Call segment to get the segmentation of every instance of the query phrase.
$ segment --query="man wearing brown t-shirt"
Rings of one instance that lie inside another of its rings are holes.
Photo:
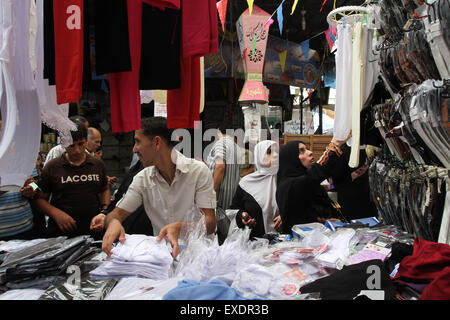
[[[48,227],[48,237],[55,237],[63,234],[70,237],[84,234],[89,234],[93,231],[101,231],[104,225],[91,227],[91,219],[108,206],[110,201],[110,192],[108,186],[105,166],[103,162],[86,153],[87,131],[85,127],[76,122],[78,131],[71,131],[73,144],[67,147],[65,153],[61,156],[52,160],[44,167],[38,184],[41,190],[36,196],[36,205],[43,213],[49,216]],[[52,198],[49,203],[50,194]]]

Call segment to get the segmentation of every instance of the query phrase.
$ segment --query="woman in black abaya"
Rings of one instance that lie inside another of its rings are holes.
[[[337,141],[334,137],[321,157],[319,161],[315,162],[311,151],[307,149],[305,144],[301,141],[290,141],[281,148],[279,156],[279,169],[277,175],[277,185],[276,198],[279,209],[282,222],[282,233],[291,233],[291,229],[293,225],[317,222],[322,222],[326,219],[338,217],[338,214],[324,188],[320,185],[322,181],[330,177],[335,167],[337,160],[342,153],[339,147],[351,137],[351,133],[346,141]]]

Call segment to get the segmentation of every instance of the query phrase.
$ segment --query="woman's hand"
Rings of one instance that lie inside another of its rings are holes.
[[[343,140],[338,140],[333,137],[331,141],[331,143],[332,143],[338,146],[339,147],[341,146],[349,140],[352,136],[352,131],[350,130],[349,134],[346,139],[342,141]]]
[[[276,231],[281,232],[282,224],[281,216],[279,215],[278,215],[273,219],[274,223],[274,228]]]
[[[242,223],[250,228],[252,228],[256,226],[256,220],[250,216],[247,212],[243,212],[242,215]]]

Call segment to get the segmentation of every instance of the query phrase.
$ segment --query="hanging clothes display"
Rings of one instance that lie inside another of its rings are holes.
[[[152,90],[159,89],[163,90],[176,89],[180,88],[180,61],[181,29],[181,19],[180,10],[176,10],[167,8],[162,10],[143,3],[142,20],[142,42],[139,81],[139,90]]]
[[[359,163],[360,130],[360,114],[363,103],[363,97],[364,69],[365,61],[363,61],[363,51],[365,47],[364,35],[367,36],[366,32],[363,33],[362,22],[357,22],[353,27],[352,59],[352,108],[351,106],[352,114],[352,127],[351,150],[349,165],[352,169],[358,167]]]
[[[142,0],[127,0],[128,27],[129,33],[129,44],[131,60],[131,71],[115,73],[109,74],[110,94],[111,122],[112,132],[127,132],[140,129],[141,110],[139,84],[139,75],[141,51],[142,19]]]
[[[62,146],[67,146],[72,144],[72,137],[69,130],[75,130],[75,126],[72,121],[68,118],[69,110],[69,106],[67,103],[59,105],[57,103],[55,86],[51,86],[48,79],[44,78],[44,33],[45,29],[44,6],[45,0],[36,0],[37,29],[37,33],[35,41],[32,45],[35,50],[36,65],[35,86],[36,86],[41,114],[41,120],[46,126],[55,130],[58,132]]]
[[[62,0],[58,1],[53,1],[53,13],[55,37],[55,80],[57,96],[57,104],[72,102],[78,102],[82,94],[83,70],[83,62],[84,56],[83,52],[84,42],[84,21],[83,17],[84,7],[84,0]]]
[[[96,0],[93,7],[95,43],[95,73],[98,75],[120,72],[131,71],[131,63],[129,39],[128,20],[127,0]]]
[[[13,32],[12,9],[12,1],[4,1],[0,3],[0,38],[1,42],[0,53],[0,93],[5,96],[4,102],[0,106],[1,107],[2,119],[1,136],[2,138],[0,146],[0,160],[2,159],[12,143],[16,128],[17,114],[17,104],[14,86],[11,76],[11,72],[8,67],[11,62],[11,57],[13,53],[12,47],[13,45]]]
[[[350,25],[346,24],[339,24],[337,27],[337,37],[336,44],[337,48],[336,57],[336,100],[335,107],[334,136],[336,139],[342,141],[346,139],[351,129],[351,121],[352,89],[350,80],[352,73],[352,31]]]
[[[218,26],[216,1],[212,0],[189,0],[181,2],[181,71],[181,88],[167,91],[167,123],[169,128],[194,128],[194,121],[200,120],[200,111],[203,107],[204,103],[204,80],[202,67],[201,57],[213,54],[218,52]]]
[[[34,83],[29,56],[30,20],[30,6],[31,0],[24,0],[26,1],[11,2],[11,19],[12,25],[11,36],[14,40],[8,43],[6,39],[5,45],[8,46],[11,54],[10,59],[5,66],[9,70],[15,91],[15,98],[17,102],[17,117],[13,123],[16,126],[10,147],[3,156],[0,163],[1,185],[11,185],[22,186],[31,173],[36,162],[36,158],[39,151],[41,130],[39,102]],[[11,102],[7,91],[7,101],[2,101],[2,113],[7,115],[9,121],[6,105]],[[13,88],[8,85],[5,88]],[[26,154],[21,150],[27,150]],[[8,4],[2,2],[5,6]]]

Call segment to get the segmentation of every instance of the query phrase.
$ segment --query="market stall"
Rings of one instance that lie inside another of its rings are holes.
[[[450,95],[449,39],[450,9],[448,0],[437,0],[432,3],[409,0],[366,1],[359,6],[333,6],[326,16],[330,29],[323,30],[331,50],[336,47],[336,95],[334,137],[343,141],[352,131],[348,167],[368,172],[372,200],[379,215],[362,219],[344,219],[293,225],[289,233],[266,233],[263,238],[249,239],[250,229],[236,227],[233,210],[227,210],[231,223],[226,240],[220,244],[216,235],[207,235],[204,216],[195,210],[180,234],[181,253],[174,258],[168,240],[140,234],[127,234],[125,241],[115,243],[109,257],[102,250],[102,243],[88,235],[24,240],[0,240],[0,300],[7,300],[390,300],[450,300],[450,140],[448,103]],[[98,2],[94,14],[98,21],[114,19],[112,31],[97,24],[95,39],[103,44],[95,49],[96,76],[109,75],[112,132],[128,132],[140,129],[141,90],[168,90],[165,114],[170,128],[195,129],[205,103],[204,72],[228,72],[217,55],[217,8],[222,24],[226,18],[227,1],[203,1],[204,6],[182,9],[187,17],[204,14],[208,31],[196,29],[189,18],[181,19],[179,1],[163,1],[164,13],[151,8],[143,1],[128,1],[129,16],[123,15],[127,1],[116,1],[109,11]],[[35,82],[22,91],[16,82],[17,102],[14,98],[7,55],[0,58],[6,101],[2,106],[3,124],[0,148],[1,185],[14,179],[15,193],[0,194],[0,220],[5,234],[31,219],[28,210],[21,221],[7,215],[22,201],[18,189],[35,160],[30,157],[22,157],[12,140],[33,142],[33,157],[39,147],[38,129],[21,136],[27,123],[22,113],[27,104],[20,100],[29,97],[37,114],[41,105],[41,120],[54,125],[68,146],[67,103],[79,101],[84,84],[83,58],[67,49],[65,41],[82,53],[91,32],[81,32],[80,8],[84,1],[75,1],[67,29],[49,33],[56,38],[53,43],[45,42],[45,49],[57,45],[55,64],[43,63],[45,83]],[[279,33],[283,33],[283,8],[292,14],[301,7],[298,1],[287,4],[282,0],[268,13],[251,1],[235,22],[240,77],[244,82],[235,103],[243,114],[247,143],[261,141],[262,117],[266,112],[270,99],[269,81],[299,84],[320,93],[321,87],[319,60],[315,54],[309,55],[309,41],[288,51],[289,43],[269,37],[269,30],[276,16]],[[43,33],[52,23],[63,26],[66,21],[56,14],[68,1],[38,2],[39,16],[38,30]],[[286,135],[283,141],[304,140],[317,158],[329,147],[330,135]],[[25,16],[34,6],[13,6],[11,1],[4,1],[0,9],[9,10],[12,17]],[[299,66],[285,55],[296,50],[308,57]],[[117,43],[131,49],[109,56],[107,51]],[[372,144],[368,136],[375,128],[381,139]],[[194,45],[198,35],[207,37],[206,45]],[[152,41],[168,47],[156,51],[148,44]],[[168,34],[157,33],[158,23],[165,24]],[[360,161],[360,149],[368,152],[367,162]],[[280,62],[264,64],[266,55]],[[55,119],[47,116],[61,104]],[[35,87],[48,90],[38,96]],[[17,159],[23,164],[18,172]]]

